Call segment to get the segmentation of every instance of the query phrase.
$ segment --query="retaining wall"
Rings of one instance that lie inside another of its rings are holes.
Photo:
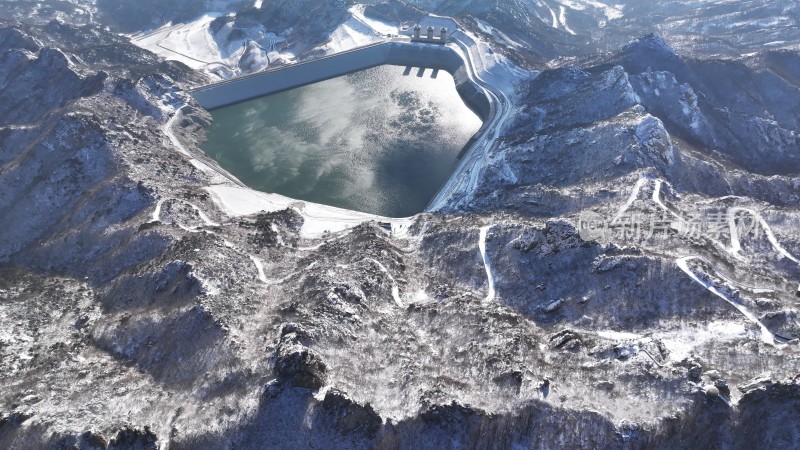
[[[309,61],[213,84],[192,90],[190,94],[205,108],[211,110],[259,97],[333,78],[385,64],[403,66],[421,67],[448,71],[454,78],[458,92],[464,102],[487,124],[494,112],[494,108],[489,96],[482,87],[472,81],[463,58],[452,48],[442,45],[399,42],[383,42]]]

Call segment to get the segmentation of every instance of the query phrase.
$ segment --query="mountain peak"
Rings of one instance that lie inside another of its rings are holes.
[[[651,52],[666,53],[674,56],[678,56],[676,52],[661,36],[651,33],[639,38],[624,48],[625,53],[644,52],[653,53]]]
[[[657,35],[651,33],[640,38],[623,48],[619,55],[620,62],[629,73],[638,73],[646,71],[649,69],[669,71],[675,73],[680,72],[683,65],[681,58],[677,53],[664,39]]]
[[[34,52],[38,51],[40,47],[39,43],[35,39],[15,28],[9,27],[0,28],[0,49],[22,49]]]

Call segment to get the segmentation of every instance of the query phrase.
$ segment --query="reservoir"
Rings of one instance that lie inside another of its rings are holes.
[[[455,168],[458,155],[482,124],[478,116],[467,107],[459,96],[452,76],[447,71],[384,65],[339,77],[212,110],[213,122],[203,148],[206,154],[248,186],[259,191],[281,194],[292,198],[391,217],[406,217],[422,212]]]

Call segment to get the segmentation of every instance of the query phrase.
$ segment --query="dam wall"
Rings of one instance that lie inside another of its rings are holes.
[[[488,93],[471,79],[469,70],[460,54],[451,48],[443,45],[391,41],[371,45],[301,63],[291,65],[201,87],[189,92],[204,108],[210,110],[290,89],[318,82],[386,64],[444,70],[450,73],[454,78],[457,90],[463,101],[487,124],[494,113],[494,106]]]
[[[481,86],[472,81],[469,71],[461,55],[450,47],[439,45],[427,45],[392,42],[388,52],[386,64],[402,66],[423,67],[448,71],[453,77],[459,94],[466,105],[476,113],[484,123],[488,122],[494,112],[490,97]]]

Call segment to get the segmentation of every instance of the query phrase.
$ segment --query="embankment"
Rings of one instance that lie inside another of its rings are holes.
[[[444,70],[453,75],[458,92],[464,101],[486,124],[494,113],[491,97],[483,88],[473,81],[469,67],[458,52],[448,46],[394,41],[389,41],[358,48],[313,60],[230,80],[219,82],[192,90],[191,94],[204,108],[211,110],[270,94],[314,83],[386,64]]]

